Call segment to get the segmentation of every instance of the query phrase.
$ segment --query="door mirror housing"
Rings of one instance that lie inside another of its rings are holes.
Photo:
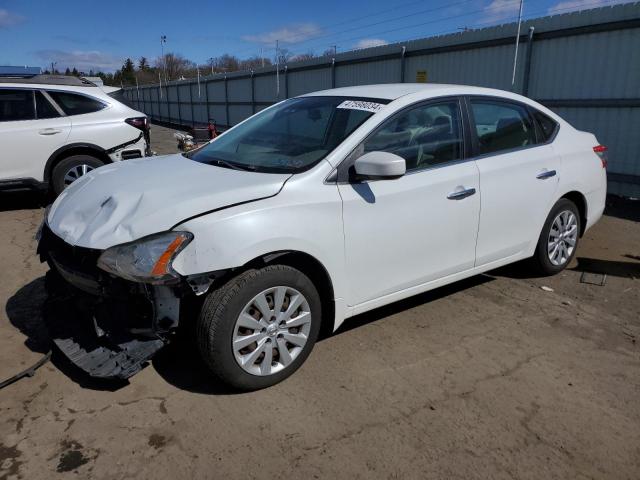
[[[402,177],[406,172],[406,163],[405,159],[393,153],[381,151],[373,151],[365,154],[356,159],[354,165],[355,172],[358,179],[392,179]]]

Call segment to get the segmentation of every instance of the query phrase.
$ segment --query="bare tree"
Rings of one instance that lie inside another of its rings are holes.
[[[289,61],[301,61],[310,60],[317,57],[311,52],[306,52],[308,53],[304,53],[292,56]]]
[[[166,53],[164,57],[160,57],[155,60],[155,67],[166,72],[168,79],[173,80],[180,78],[189,70],[195,68],[195,63],[178,54],[170,53]]]
[[[242,70],[254,70],[263,66],[268,66],[272,65],[271,59],[261,58],[259,56],[255,56],[248,59],[240,61],[239,68]]]

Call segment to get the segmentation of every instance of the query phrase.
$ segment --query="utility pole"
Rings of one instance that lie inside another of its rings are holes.
[[[523,4],[524,0],[520,0],[519,14],[518,19],[518,25],[515,45],[515,49],[513,65],[512,80],[512,90],[514,89],[515,83],[516,72],[518,52],[520,32],[521,30],[522,15],[523,9]]]
[[[278,102],[279,98],[280,87],[279,70],[279,62],[280,58],[279,53],[279,42],[280,41],[276,40],[276,99]]]
[[[263,69],[265,66],[264,51],[264,47],[261,47],[260,54],[262,66]]]
[[[167,39],[166,35],[161,35],[160,40],[161,48],[161,52],[163,67],[165,79],[165,84],[167,81],[166,59],[166,57],[165,59],[164,50],[164,44],[166,44]]]
[[[210,57],[209,60],[211,71],[211,75],[214,75],[214,58],[212,57]]]
[[[57,62],[51,62],[51,74],[53,75],[55,71],[54,68],[55,64],[57,64]]]
[[[333,48],[333,52],[334,58],[337,54],[337,45],[330,45],[331,48]]]

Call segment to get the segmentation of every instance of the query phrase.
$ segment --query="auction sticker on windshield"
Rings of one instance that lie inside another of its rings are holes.
[[[342,109],[347,109],[362,110],[372,112],[377,112],[384,107],[384,104],[377,103],[364,101],[346,100],[336,107]]]

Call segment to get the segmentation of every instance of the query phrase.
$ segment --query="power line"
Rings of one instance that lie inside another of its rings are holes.
[[[346,39],[340,39],[339,42],[345,42],[361,40],[372,36],[395,31],[413,28],[427,24],[437,22],[431,21],[392,29],[380,32],[373,32],[361,37],[354,37]],[[481,28],[486,28],[499,25],[505,22],[510,22],[518,19],[518,15],[503,17],[498,20],[492,20],[484,22],[476,23],[477,26],[484,26]],[[458,27],[431,33],[428,37],[423,35],[410,38],[404,38],[399,42],[404,42],[452,33],[459,32]],[[604,5],[620,3],[620,0],[595,0],[591,2],[586,2],[580,5],[581,9],[584,7]],[[548,9],[531,12],[523,16],[523,20],[530,20],[537,15],[548,13]],[[481,10],[475,11],[460,15],[445,18],[437,21],[462,17],[492,10],[488,8]],[[554,10],[554,12],[561,12],[576,11],[575,6],[571,6]],[[513,0],[501,5],[503,8],[505,4],[511,3],[516,4],[521,0]],[[317,46],[311,46],[306,49],[314,48]]]
[[[339,33],[340,34],[347,32],[381,24],[388,23],[417,15],[421,15],[427,13],[432,13],[436,11],[448,9],[453,7],[472,2],[477,0],[462,0],[460,1],[416,12],[385,20],[359,26],[345,30]],[[321,30],[341,25],[355,21],[389,12],[408,5],[414,5],[419,3],[423,3],[423,1],[415,1],[401,4],[393,8],[384,10],[379,12],[347,20],[334,24],[319,26],[317,30]],[[332,37],[336,33],[330,33],[319,36],[315,36],[307,40],[308,41],[314,41],[323,38]],[[249,48],[240,51],[236,51],[235,54],[238,55],[244,52],[256,50],[253,48]],[[307,42],[305,41],[294,42],[286,42],[292,45],[298,45]],[[303,38],[304,33],[289,38]]]
[[[520,0],[510,0],[494,7],[489,7],[482,9],[451,16],[443,17],[425,22],[409,25],[405,25],[381,31],[373,32],[369,32],[365,37],[361,36],[344,39],[337,38],[336,41],[347,42],[364,39],[373,36],[403,30],[415,28],[431,24],[443,22],[443,21],[466,17],[480,13],[485,13],[489,11],[503,9],[505,5],[509,5],[519,3]],[[318,46],[316,45],[309,47],[304,47],[308,49],[316,48]],[[307,43],[305,42],[300,42],[299,44]]]

